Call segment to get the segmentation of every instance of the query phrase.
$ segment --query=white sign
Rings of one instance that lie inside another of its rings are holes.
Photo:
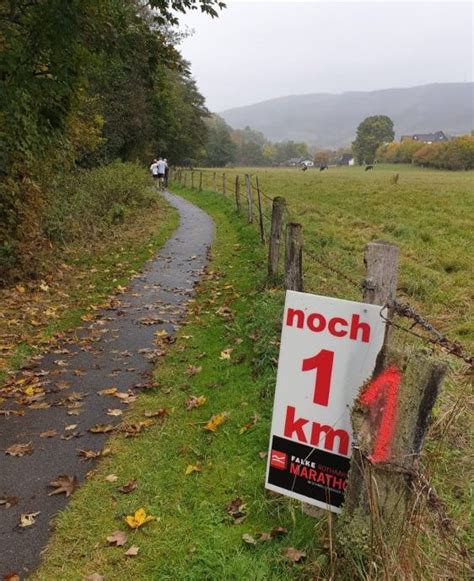
[[[288,291],[286,295],[266,479],[266,488],[334,512],[340,512],[346,486],[352,446],[352,432],[350,418],[351,407],[363,383],[371,377],[378,354],[383,344],[385,325],[379,306],[296,292]]]

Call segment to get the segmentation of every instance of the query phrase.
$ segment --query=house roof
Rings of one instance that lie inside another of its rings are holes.
[[[425,142],[445,141],[447,138],[443,131],[437,131],[437,132],[425,134],[421,134],[405,135],[401,137],[401,140],[411,140]]]

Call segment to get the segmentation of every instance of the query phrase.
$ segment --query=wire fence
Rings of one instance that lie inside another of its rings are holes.
[[[441,332],[411,305],[397,300],[390,300],[384,305],[382,310],[388,309],[390,316],[384,317],[387,324],[396,329],[428,344],[437,346],[444,352],[461,360],[474,370],[474,355],[458,341],[451,339]],[[193,187],[199,186],[199,190],[210,190],[227,195],[236,194],[236,189],[231,190],[231,184],[226,173],[219,175],[211,170],[187,171],[177,169],[177,176],[180,183]],[[248,186],[246,193],[252,199],[247,201],[257,208],[262,218],[262,238],[268,240],[270,236],[272,220],[272,211],[274,198],[266,193],[259,184],[257,177],[248,176]],[[358,281],[332,264],[326,261],[312,249],[305,247],[304,254],[319,265],[356,289],[363,290],[364,283]],[[286,223],[295,222],[295,216],[289,207],[285,204]],[[411,325],[407,327],[394,320],[394,315],[411,321]],[[242,184],[247,184],[238,174],[234,177]],[[194,178],[195,173],[199,173],[199,179]]]

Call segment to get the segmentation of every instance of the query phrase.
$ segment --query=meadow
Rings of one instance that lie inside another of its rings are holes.
[[[262,192],[266,227],[268,232],[272,197],[283,196],[287,202],[289,220],[303,224],[304,244],[309,253],[304,260],[305,291],[357,300],[361,291],[310,259],[309,252],[360,282],[364,275],[363,254],[366,243],[379,239],[398,245],[400,249],[400,266],[397,299],[411,302],[442,331],[472,347],[474,340],[472,313],[474,258],[474,172],[454,172],[424,169],[406,165],[377,165],[373,171],[366,172],[363,167],[332,167],[322,172],[314,168],[303,173],[299,168],[240,168],[232,170],[203,170],[203,188],[212,189],[214,171],[218,190],[222,192],[222,173],[226,173],[226,190],[229,195],[233,194],[235,175],[241,176],[242,205],[245,211],[244,173],[251,174],[254,186],[257,178]],[[257,222],[256,193],[253,188],[255,220]],[[399,174],[398,184],[392,183],[392,176]]]

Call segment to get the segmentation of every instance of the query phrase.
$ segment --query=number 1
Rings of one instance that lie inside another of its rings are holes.
[[[315,381],[313,397],[313,403],[323,406],[328,406],[334,356],[334,352],[323,349],[319,353],[312,357],[303,360],[302,371],[306,371],[317,370]]]

